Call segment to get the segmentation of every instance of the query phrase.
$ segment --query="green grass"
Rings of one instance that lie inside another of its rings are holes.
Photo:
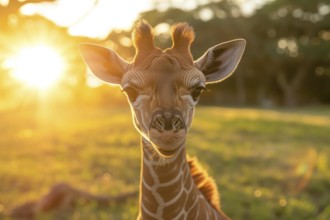
[[[215,179],[221,194],[222,208],[234,220],[246,219],[288,219],[313,219],[321,220],[330,219],[330,174],[329,167],[330,145],[330,107],[289,110],[275,110],[243,109],[208,107],[199,107],[196,112],[195,120],[188,136],[187,148],[190,155],[197,156],[202,164]],[[74,109],[41,109],[34,111],[0,112],[0,213],[5,213],[13,207],[29,200],[38,198],[46,193],[53,184],[60,182],[66,182],[80,188],[94,193],[112,195],[139,189],[140,157],[139,136],[132,125],[129,109],[109,107],[97,108],[80,108]],[[135,219],[138,211],[137,197],[120,206],[112,206],[108,208],[97,207],[93,204],[79,205],[73,212],[63,213],[51,213],[39,218],[44,219]]]

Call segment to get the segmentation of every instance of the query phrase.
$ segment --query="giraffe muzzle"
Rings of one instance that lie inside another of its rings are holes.
[[[173,110],[175,111],[159,111],[155,112],[150,125],[150,129],[155,129],[159,132],[163,132],[170,131],[178,132],[179,130],[187,128],[186,127],[186,126],[180,112]]]
[[[150,124],[149,131],[148,135],[152,144],[159,153],[164,156],[171,156],[175,154],[181,147],[185,141],[187,129],[184,121],[179,111],[165,111],[157,110],[153,115],[152,120]]]

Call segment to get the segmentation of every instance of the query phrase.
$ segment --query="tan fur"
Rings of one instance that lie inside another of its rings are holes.
[[[146,21],[142,19],[143,20],[140,20],[136,23],[132,33],[132,39],[134,46],[136,50],[136,54],[133,62],[135,66],[139,65],[144,62],[145,63],[150,63],[150,57],[161,53],[160,49],[155,47],[154,44],[154,36],[152,27]]]
[[[149,64],[153,57],[161,55],[162,51],[154,45],[154,36],[152,27],[143,19],[137,22],[132,33],[132,39],[134,46],[136,50],[136,54],[134,60],[134,66],[145,66],[144,62]],[[165,54],[169,54],[177,59],[182,66],[186,69],[193,66],[193,58],[190,51],[190,47],[195,38],[195,34],[192,27],[185,23],[177,23],[171,27],[172,47],[165,50]]]
[[[165,50],[166,53],[170,54],[175,57],[179,57],[180,63],[184,64],[184,66],[193,66],[193,58],[190,51],[190,47],[195,38],[195,34],[192,27],[190,26],[186,23],[177,23],[171,27],[172,45],[173,46],[169,49]]]
[[[188,49],[193,41],[195,37],[195,35],[192,27],[190,26],[186,23],[177,23],[171,27],[171,33],[173,45],[172,48],[179,49]]]
[[[187,160],[190,168],[190,172],[193,179],[196,185],[201,192],[209,203],[217,210],[220,211],[220,196],[218,192],[217,187],[213,178],[210,177],[207,173],[200,165],[197,159],[187,156]]]
[[[154,47],[153,38],[154,40],[153,30],[151,26],[144,20],[139,20],[136,24],[134,29],[132,33],[132,37],[133,43],[137,51],[139,51],[142,49],[153,49]]]

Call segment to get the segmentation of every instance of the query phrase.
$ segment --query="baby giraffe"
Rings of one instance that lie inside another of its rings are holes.
[[[135,26],[132,37],[136,51],[134,61],[130,63],[121,58],[115,51],[100,46],[89,44],[82,44],[79,49],[84,60],[96,77],[110,84],[118,85],[126,94],[131,108],[134,125],[142,137],[141,143],[142,147],[142,168],[140,182],[139,213],[138,219],[149,220],[198,220],[229,219],[220,208],[219,195],[214,181],[198,164],[196,160],[187,156],[185,148],[186,136],[191,124],[195,107],[202,91],[206,89],[207,84],[220,82],[230,76],[236,68],[241,58],[245,48],[245,40],[239,39],[216,45],[207,50],[203,56],[194,61],[190,51],[190,47],[195,37],[193,29],[185,23],[179,23],[171,27],[172,47],[165,50],[154,47],[152,27],[145,21],[141,19]]]

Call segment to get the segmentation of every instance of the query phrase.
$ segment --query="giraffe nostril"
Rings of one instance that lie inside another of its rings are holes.
[[[157,129],[159,131],[160,131],[164,130],[165,126],[165,122],[162,116],[160,115],[156,115],[158,116],[155,116],[151,125],[151,127]]]
[[[172,127],[174,131],[177,131],[183,128],[184,128],[184,124],[183,121],[180,116],[176,115],[175,115],[172,120]]]
[[[170,131],[172,130],[176,132],[177,131],[184,128],[185,126],[185,125],[182,119],[179,115],[173,115],[170,117],[168,118],[164,116],[166,115],[156,115],[153,119],[151,124],[151,128],[153,128],[159,131],[159,132],[164,131]]]

